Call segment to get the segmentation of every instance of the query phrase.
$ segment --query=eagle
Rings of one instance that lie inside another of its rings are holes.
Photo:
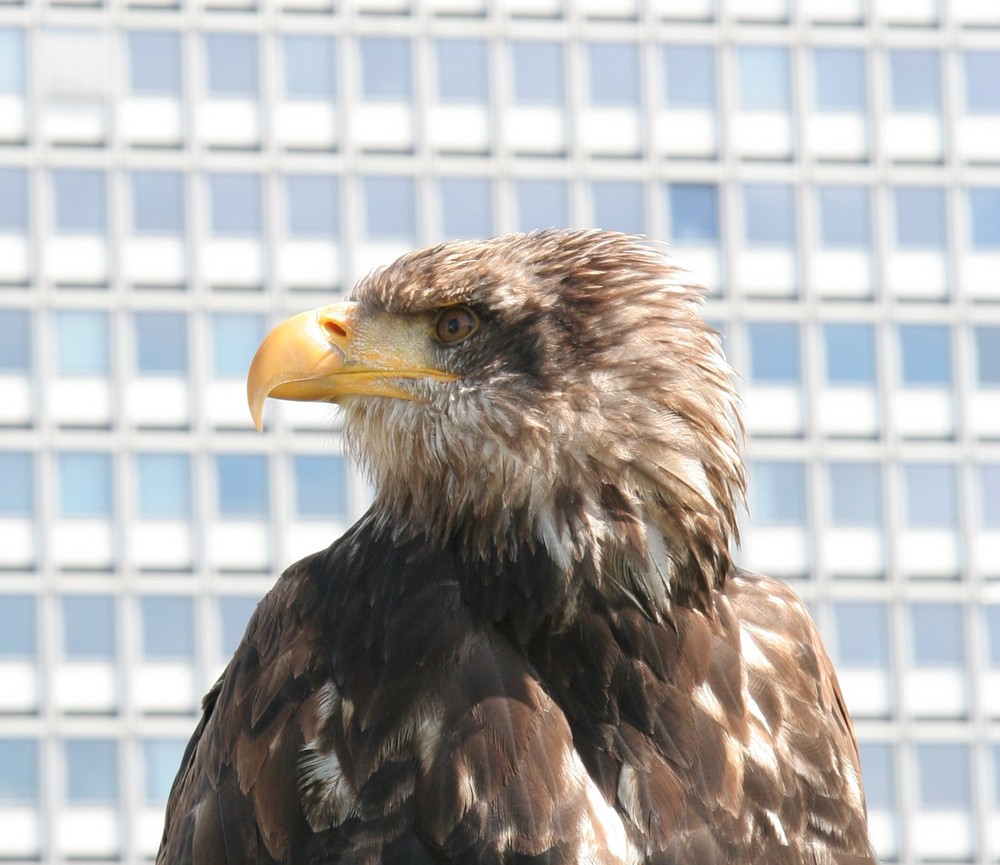
[[[256,608],[233,658],[208,695],[169,796],[158,865],[440,865],[468,863],[533,865],[697,865],[873,863],[856,740],[834,670],[804,605],[784,583],[737,568],[738,514],[746,485],[739,403],[717,333],[699,315],[703,292],[664,252],[642,238],[596,230],[552,230],[474,241],[451,241],[409,254],[361,279],[347,300],[293,316],[265,337],[248,371],[248,401],[259,429],[266,397],[333,402],[341,406],[345,444],[369,473],[374,491],[371,507],[342,538],[288,568]]]

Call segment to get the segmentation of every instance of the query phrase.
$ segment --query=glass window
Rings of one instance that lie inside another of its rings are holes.
[[[757,383],[797,383],[800,378],[800,349],[799,328],[797,324],[789,323],[755,322],[747,325],[750,361],[751,380]]]
[[[59,310],[55,314],[56,360],[56,372],[65,375],[106,375],[110,370],[109,330],[108,314],[102,311],[72,310]]]
[[[416,236],[416,205],[414,180],[409,177],[370,177],[363,180],[366,237],[371,240],[399,240],[414,241]]]
[[[211,97],[234,97],[243,98],[256,97],[259,89],[258,39],[256,35],[243,33],[215,33],[205,35],[207,62],[207,89]]]
[[[671,108],[714,108],[716,99],[715,70],[715,48],[709,45],[665,45],[663,50],[666,102]]]
[[[675,183],[668,186],[671,240],[675,243],[683,244],[688,243],[692,244],[715,243],[719,238],[719,219],[718,188],[715,184]]]
[[[786,48],[766,46],[739,46],[737,50],[739,107],[744,110],[775,110],[788,111],[791,103],[790,65],[789,53]]]
[[[965,99],[966,108],[971,113],[1000,113],[1000,88],[997,84],[1000,80],[1000,51],[992,50],[972,50],[963,52],[964,67]]]
[[[269,485],[267,457],[262,455],[244,454],[225,454],[216,456],[217,486],[217,495],[219,512],[222,517],[265,517],[269,510]]]
[[[260,175],[247,173],[214,173],[208,175],[212,233],[217,236],[248,237],[259,237],[262,229],[262,184]]]
[[[220,654],[224,657],[228,657],[233,654],[241,642],[249,620],[259,601],[257,597],[226,596],[219,598],[220,630],[221,643]]]
[[[66,795],[69,803],[75,805],[117,804],[119,792],[118,765],[118,743],[111,739],[66,739],[65,744],[66,770]]]
[[[936,112],[940,110],[941,94],[940,57],[936,50],[909,49],[895,49],[889,51],[890,73],[891,105],[894,110],[906,112]]]
[[[28,174],[25,169],[13,167],[0,167],[0,233],[25,233],[28,228]]]
[[[347,514],[346,497],[346,472],[343,458],[339,456],[297,455],[293,458],[295,482],[295,505],[297,515],[305,517],[322,517],[345,518]]]
[[[906,497],[906,525],[911,528],[954,528],[957,523],[958,507],[956,471],[954,465],[933,463],[916,463],[903,466]]]
[[[178,171],[149,170],[131,172],[131,178],[133,229],[137,235],[181,235],[185,229],[185,195],[183,174]]]
[[[265,316],[254,313],[212,313],[211,318],[213,370],[217,376],[245,376],[257,348],[266,334]]]
[[[367,37],[360,40],[362,72],[362,93],[364,98],[372,100],[388,100],[409,101],[412,96],[412,76],[411,43],[408,39],[398,38]]]
[[[894,190],[896,227],[896,243],[901,249],[942,248],[946,245],[945,197],[943,188],[927,187],[902,187]]]
[[[111,516],[113,503],[112,488],[112,462],[109,453],[63,453],[58,455],[59,492],[60,512],[63,517],[102,518]]]
[[[127,34],[130,91],[134,94],[145,96],[180,95],[182,87],[182,67],[180,34],[176,32],[150,31],[132,31]]]
[[[137,455],[138,497],[138,508],[139,516],[146,519],[171,519],[186,518],[190,516],[192,495],[190,458],[188,454],[148,453]]]
[[[316,238],[332,240],[340,234],[339,181],[333,175],[303,175],[295,174],[285,176],[289,236],[293,238]]]
[[[442,232],[445,238],[485,238],[493,234],[493,201],[491,180],[483,178],[444,178],[439,181],[439,186],[442,226]]]
[[[875,331],[873,325],[850,323],[823,324],[826,381],[834,385],[852,384],[874,384],[876,376],[875,341]]]
[[[857,601],[853,602],[838,602],[834,604],[834,615],[836,624],[837,654],[839,663],[851,666],[888,666],[889,658],[888,621],[885,603]]]
[[[134,312],[136,352],[136,367],[141,374],[157,373],[186,373],[188,366],[187,315],[182,312]]]
[[[638,45],[631,43],[619,43],[593,43],[586,46],[588,61],[590,102],[596,106],[638,106],[640,99],[640,78]]]
[[[0,486],[0,516],[31,516],[34,512],[34,470],[33,455],[28,452],[6,452],[0,452],[0,477],[4,481]]]
[[[160,596],[141,598],[141,649],[144,658],[156,660],[175,659],[192,659],[194,655],[194,608],[193,599],[189,597]]]
[[[913,661],[916,666],[960,665],[965,663],[964,630],[964,617],[962,607],[956,603],[918,603],[910,606],[910,617]]]
[[[0,742],[0,806],[33,805],[39,803],[39,752],[38,741],[34,739],[2,738]]]
[[[867,104],[866,65],[864,53],[861,49],[847,48],[817,48],[812,51],[815,80],[815,107],[822,111],[864,111]]]
[[[603,229],[635,234],[646,233],[644,185],[640,182],[626,181],[593,181],[591,185],[594,221],[595,225]]]
[[[36,602],[34,597],[29,595],[0,595],[0,620],[5,624],[0,630],[0,657],[11,658],[33,658],[37,650]],[[0,759],[0,768],[4,764]]]
[[[974,327],[974,332],[976,359],[976,377],[978,385],[992,387],[1000,385],[1000,325]]]
[[[175,739],[158,738],[142,740],[142,757],[144,804],[163,807],[166,803],[175,777],[179,769],[186,745],[185,739]]]
[[[949,385],[951,381],[951,344],[949,328],[944,325],[899,325],[899,335],[901,356],[902,380],[905,385],[924,386],[929,385],[940,386]]]
[[[5,336],[0,342],[0,370],[7,372],[28,372],[32,366],[32,323],[31,314],[28,310],[16,309],[0,309],[0,332]]]
[[[832,524],[839,527],[860,526],[879,527],[882,520],[882,488],[881,468],[878,463],[856,462],[835,462],[828,465],[830,488],[830,507]]]
[[[972,248],[977,249],[1000,250],[1000,188],[980,188],[969,190],[969,198],[971,222],[971,234]],[[1000,84],[996,89],[1000,92]]]
[[[870,190],[863,186],[820,186],[817,190],[819,209],[819,229],[821,245],[827,248],[854,248],[871,246],[871,217]]]
[[[753,247],[776,247],[793,246],[796,238],[795,194],[792,186],[787,184],[748,184],[743,187],[744,234],[747,245]]]
[[[285,34],[281,39],[284,67],[284,91],[287,96],[293,98],[329,100],[336,95],[336,69],[334,40],[328,36],[300,34]]]
[[[982,526],[992,529],[1000,529],[1000,463],[994,464],[983,464],[978,467],[980,500],[982,512]]]
[[[869,809],[886,810],[891,811],[895,809],[896,796],[895,789],[895,754],[892,745],[887,743],[875,743],[860,741],[859,747],[866,802]]]
[[[968,811],[971,806],[971,771],[968,746],[960,743],[919,743],[915,745],[919,780],[919,807],[928,810],[955,810]]]
[[[513,73],[513,97],[516,104],[562,105],[565,99],[565,77],[563,45],[557,42],[523,41],[511,42]]]
[[[25,88],[24,37],[23,29],[19,28],[0,27],[0,93],[23,93]]]
[[[986,629],[986,647],[989,666],[995,668],[1000,666],[1000,604],[987,604],[982,607]]]
[[[806,485],[805,464],[795,461],[754,461],[750,467],[751,482],[750,487],[750,514],[754,524],[767,527],[783,525],[804,526],[806,519]]]
[[[485,40],[477,39],[442,39],[435,42],[437,65],[437,93],[442,101],[484,103],[489,99],[489,64],[488,47]]]
[[[529,231],[554,227],[569,227],[569,185],[563,180],[533,179],[522,179],[514,182],[517,211],[517,230],[522,231]]]
[[[63,647],[66,657],[76,659],[114,659],[116,652],[116,637],[117,629],[115,600],[112,596],[89,595],[63,595],[61,599],[63,632]]]
[[[83,234],[103,233],[107,226],[107,209],[105,175],[104,170],[76,169],[54,169],[52,173],[54,190],[55,220],[55,229],[58,233]]]

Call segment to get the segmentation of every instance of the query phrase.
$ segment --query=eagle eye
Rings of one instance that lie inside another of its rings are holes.
[[[434,332],[438,341],[446,345],[452,345],[460,342],[472,335],[478,329],[479,321],[477,317],[471,310],[464,306],[447,307],[439,313],[435,321]]]

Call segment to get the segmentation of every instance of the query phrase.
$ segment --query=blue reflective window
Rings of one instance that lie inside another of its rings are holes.
[[[795,189],[789,184],[747,184],[742,188],[744,219],[744,234],[747,245],[754,247],[781,247],[794,245],[796,237]]]
[[[295,498],[296,514],[305,517],[324,517],[343,518],[347,516],[345,463],[342,457],[331,455],[296,455],[293,459],[295,483]]]
[[[66,375],[106,375],[110,369],[109,325],[107,313],[100,311],[74,310],[60,310],[55,313],[56,361],[56,372]]]
[[[133,171],[130,175],[131,184],[133,228],[137,235],[181,235],[185,229],[185,196],[184,177],[182,172],[166,170]]]
[[[0,27],[0,93],[23,93],[25,88],[24,32],[21,28]]]
[[[994,668],[1000,667],[1000,604],[987,604],[982,607],[986,633],[986,652],[989,665]]]
[[[979,499],[981,507],[981,521],[983,526],[992,529],[1000,528],[1000,463],[991,463],[978,466],[979,492]]]
[[[837,658],[839,663],[852,666],[887,666],[889,662],[888,622],[886,606],[883,602],[852,601],[834,603],[836,634]]]
[[[971,222],[971,233],[972,247],[976,249],[1000,250],[1000,188],[978,188],[969,190],[969,198]],[[996,88],[1000,92],[1000,83]]]
[[[293,98],[330,100],[336,96],[336,66],[335,43],[331,37],[311,34],[285,34],[281,39],[284,68],[284,89],[287,96]]]
[[[831,523],[838,527],[879,527],[882,522],[882,483],[881,468],[879,464],[866,462],[835,462],[828,465],[830,489],[830,505]]]
[[[804,526],[806,521],[806,483],[805,464],[795,461],[754,461],[750,466],[750,514],[754,524],[767,527],[783,525]]]
[[[797,383],[800,378],[800,345],[799,328],[797,324],[787,323],[755,322],[747,325],[750,361],[751,380],[756,383]]]
[[[22,738],[0,738],[0,806],[21,806],[38,804],[40,798],[39,767],[39,749],[37,740]]]
[[[2,594],[0,598],[0,620],[5,624],[0,630],[0,658],[22,658],[33,659],[37,651],[36,599],[29,595],[10,595]],[[0,768],[4,761],[0,760]]]
[[[412,94],[412,74],[411,43],[409,39],[399,38],[368,37],[360,39],[362,91],[364,98],[372,100],[410,101]]]
[[[183,373],[188,370],[187,315],[181,312],[135,312],[134,316],[136,355],[136,367],[141,374],[157,373]]]
[[[643,235],[646,229],[645,208],[645,188],[641,182],[609,180],[591,182],[591,190],[595,225],[603,229]]]
[[[485,238],[494,234],[492,182],[487,178],[445,178],[439,181],[439,189],[442,224],[442,233],[445,238]]]
[[[919,783],[919,807],[926,810],[969,811],[972,800],[970,754],[968,745],[960,743],[930,743],[922,742],[915,745]]]
[[[220,623],[220,632],[221,644],[219,648],[219,654],[223,657],[228,657],[235,651],[242,639],[249,620],[259,601],[258,597],[225,596],[218,599]]]
[[[208,176],[212,233],[217,236],[244,237],[259,237],[262,230],[262,184],[260,175],[247,173],[213,173]]]
[[[958,519],[958,493],[955,466],[948,464],[926,463],[914,463],[903,466],[905,489],[905,507],[906,525],[911,528],[956,528]]]
[[[118,742],[111,739],[69,739],[65,741],[66,791],[67,802],[74,805],[104,805],[117,804],[119,793],[118,762]]]
[[[182,87],[182,67],[180,34],[176,32],[150,31],[132,31],[127,34],[128,48],[129,80],[131,93],[145,96],[180,95]]]
[[[32,366],[32,318],[29,310],[15,309],[0,309],[0,332],[4,336],[0,343],[0,370],[7,372],[28,372]]]
[[[718,187],[714,184],[684,183],[669,184],[668,191],[670,219],[670,236],[673,242],[682,244],[689,243],[693,244],[714,243],[719,240],[719,218]]]
[[[789,110],[791,103],[790,62],[788,48],[764,46],[741,46],[737,48],[739,107],[745,110]]]
[[[34,512],[35,503],[34,488],[34,466],[33,455],[28,452],[14,452],[2,451],[0,455],[0,478],[4,479],[0,487],[0,516],[31,516]]]
[[[451,102],[487,103],[489,96],[489,58],[487,41],[480,39],[442,39],[435,42],[437,65],[437,93],[441,100]]]
[[[65,595],[61,597],[64,653],[68,658],[81,659],[114,659],[116,652],[117,623],[114,598],[110,596],[94,595]]]
[[[866,803],[870,810],[895,810],[896,796],[895,773],[895,753],[892,744],[867,742],[861,741],[859,747]]]
[[[636,43],[593,43],[586,46],[588,62],[589,79],[589,93],[591,104],[598,106],[638,106],[640,99],[640,83],[639,52]]]
[[[817,193],[819,208],[819,230],[821,245],[828,248],[846,248],[869,247],[871,243],[871,197],[869,188],[864,186],[841,186],[821,186],[817,188]]]
[[[269,511],[269,492],[268,461],[264,455],[239,454],[226,454],[216,456],[217,492],[219,514],[224,517],[265,517]]]
[[[965,93],[965,102],[967,110],[971,113],[1000,113],[1000,51],[992,50],[974,50],[963,52]]]
[[[209,96],[247,98],[257,96],[259,89],[258,39],[256,35],[243,33],[215,33],[205,35],[207,66],[207,87]]]
[[[371,240],[400,240],[413,241],[416,236],[416,193],[414,180],[409,177],[370,177],[363,180],[366,237]]]
[[[913,603],[910,608],[912,651],[913,663],[917,666],[962,665],[965,661],[964,611],[958,603]]]
[[[901,249],[916,249],[943,248],[946,243],[946,206],[944,189],[936,187],[902,187],[894,189],[895,211],[896,243]]]
[[[166,804],[172,784],[180,766],[186,743],[184,739],[155,738],[142,740],[142,761],[144,804],[162,807]]]
[[[141,620],[141,647],[144,658],[156,660],[174,659],[187,660],[194,658],[194,608],[193,599],[189,597],[161,596],[151,597],[140,598]]]
[[[889,51],[891,104],[893,110],[907,112],[935,112],[940,110],[941,100],[941,81],[940,54],[935,50],[911,49],[895,49]]]
[[[899,329],[902,375],[903,383],[907,385],[948,385],[951,381],[951,344],[949,328],[944,325],[900,325]]]
[[[0,167],[0,232],[25,233],[28,227],[28,174],[25,169],[13,167]]]
[[[63,517],[102,518],[111,516],[113,504],[112,462],[109,453],[63,453],[58,455],[59,492],[60,512]]]
[[[996,325],[974,327],[974,334],[976,357],[976,380],[979,386],[986,386],[993,387],[1000,386],[1000,326]]]
[[[569,227],[569,186],[564,180],[534,179],[522,179],[514,182],[517,213],[517,230],[528,231],[553,227]]]
[[[266,326],[264,316],[256,313],[212,313],[211,320],[213,371],[219,376],[244,376],[259,345],[266,333]]]
[[[666,102],[671,108],[714,108],[716,99],[715,48],[709,45],[665,45],[663,50]]]
[[[103,233],[107,226],[107,207],[105,174],[104,170],[78,169],[54,169],[52,173],[55,211],[55,229],[58,233],[83,234]]]
[[[511,43],[513,74],[513,97],[516,104],[562,105],[565,99],[565,74],[563,45],[557,42],[527,41],[517,41]]]
[[[876,375],[875,344],[875,332],[873,326],[865,324],[843,323],[835,323],[823,325],[826,380],[832,384],[874,384]]]
[[[286,175],[285,180],[289,236],[293,238],[317,238],[331,240],[340,234],[339,180],[331,175]]]
[[[864,53],[861,49],[839,48],[817,48],[812,51],[815,79],[815,107],[822,111],[864,111],[867,104],[866,62]]]
[[[146,453],[136,457],[138,488],[138,508],[139,516],[146,519],[171,519],[186,518],[190,516],[192,495],[190,458],[188,454],[176,453]]]

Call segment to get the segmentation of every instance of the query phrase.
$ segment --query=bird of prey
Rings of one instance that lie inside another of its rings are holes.
[[[255,611],[235,655],[209,695],[170,794],[159,865],[542,863],[553,865],[872,863],[856,741],[831,662],[802,603],[785,584],[736,568],[731,557],[745,482],[738,403],[716,333],[699,318],[701,291],[663,254],[636,238],[605,231],[546,231],[479,241],[456,241],[408,254],[360,281],[350,299],[295,316],[273,330],[259,348],[247,378],[251,413],[259,427],[266,397],[334,402],[342,406],[344,439],[369,472],[376,492],[370,509],[341,539],[288,568]]]

